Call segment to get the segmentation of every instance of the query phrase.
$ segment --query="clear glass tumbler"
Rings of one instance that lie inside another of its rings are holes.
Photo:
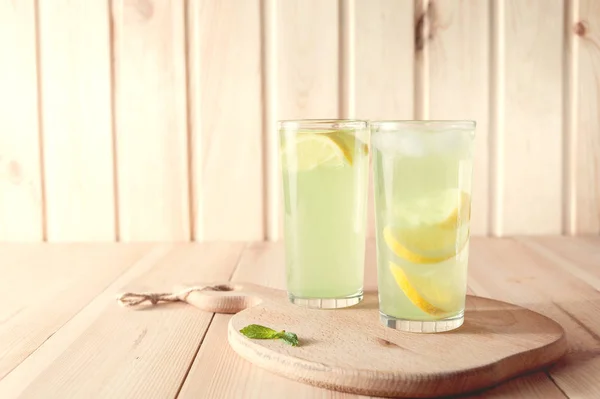
[[[366,216],[369,158],[369,132],[366,120],[298,120],[278,122],[284,198],[284,228],[287,288],[290,301],[298,305],[314,308],[340,308],[355,305],[363,299]]]
[[[410,332],[440,332],[454,329],[463,325],[467,282],[467,269],[469,248],[473,145],[476,124],[472,121],[375,121],[370,123],[373,151],[379,304],[381,322],[389,327]]]

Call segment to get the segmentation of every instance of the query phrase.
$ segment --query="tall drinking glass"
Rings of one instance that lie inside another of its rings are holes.
[[[298,305],[314,308],[340,308],[354,305],[362,301],[364,270],[366,215],[369,159],[369,132],[366,120],[297,120],[279,122],[280,150],[283,180],[285,245],[287,287],[289,300]]]
[[[388,327],[410,332],[440,332],[455,329],[463,324],[467,282],[467,267],[469,250],[473,141],[475,133],[475,121],[376,121],[371,123],[374,172],[379,303],[381,321]]]

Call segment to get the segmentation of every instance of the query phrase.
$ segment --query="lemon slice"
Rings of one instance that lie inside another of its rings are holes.
[[[468,239],[468,227],[463,227],[459,230],[453,229],[451,230],[437,226],[431,227],[403,228],[393,228],[387,225],[383,230],[383,239],[389,248],[396,256],[414,264],[432,264],[442,262],[455,256],[462,250]]]
[[[460,224],[469,220],[470,216],[470,195],[460,189],[455,188],[436,191],[422,197],[405,201],[398,205],[394,212],[394,217],[400,221],[403,225],[419,226],[426,225],[437,225],[443,227],[453,228]]]
[[[409,280],[408,276],[401,267],[390,261],[389,266],[390,270],[397,284],[411,302],[417,307],[426,313],[437,316],[442,315],[448,312],[436,306],[435,306],[424,298],[415,287],[413,283]]]
[[[446,189],[421,198],[401,203],[394,211],[394,221],[398,227],[386,226],[383,230],[383,239],[392,252],[398,257],[415,264],[430,264],[442,262],[451,258],[460,252],[468,240],[469,235],[470,195],[457,189]]]
[[[389,266],[390,270],[397,284],[411,302],[417,307],[428,314],[436,316],[440,316],[458,311],[461,309],[464,303],[464,290],[459,287],[452,284],[456,279],[446,275],[447,279],[440,276],[433,277],[427,274],[422,275],[410,274],[406,272],[398,265],[390,261]]]
[[[450,228],[455,228],[462,223],[470,221],[471,203],[470,195],[468,193],[461,191],[460,196],[459,206],[455,207],[451,214],[440,224],[441,227]]]
[[[368,145],[360,139],[356,137],[354,131],[339,131],[334,134],[330,135],[332,139],[341,146],[350,154],[354,154],[358,152],[362,153],[364,155],[368,155],[369,151]]]
[[[353,159],[353,149],[349,140],[340,133],[313,132],[309,133],[300,133],[293,139],[283,143],[282,154],[285,164],[290,164],[286,161],[294,160],[293,163],[298,170],[311,170],[318,166],[325,165],[332,167],[340,167],[345,164],[352,165]]]

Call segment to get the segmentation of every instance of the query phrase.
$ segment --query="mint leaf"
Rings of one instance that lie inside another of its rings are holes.
[[[297,346],[299,342],[298,339],[297,334],[283,331],[278,333],[278,338],[279,338],[285,342],[286,343],[293,346]]]
[[[277,331],[260,325],[255,324],[251,324],[241,329],[240,332],[244,335],[249,338],[258,339],[270,339],[277,338]]]
[[[293,346],[298,346],[299,342],[297,335],[295,333],[287,332],[284,330],[278,332],[270,328],[263,326],[255,324],[251,324],[241,329],[240,332],[244,335],[249,338],[256,339],[280,339],[286,343]]]

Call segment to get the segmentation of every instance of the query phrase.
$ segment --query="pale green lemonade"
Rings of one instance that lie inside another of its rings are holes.
[[[321,308],[334,308],[350,306],[361,301],[363,289],[364,261],[369,158],[368,133],[365,121],[299,121],[280,123],[280,149],[283,179],[287,290],[291,301],[299,305]]]
[[[376,230],[379,296],[381,319],[387,325],[396,329],[419,332],[439,332],[457,328],[463,323],[466,292],[470,221],[472,165],[472,146],[475,124],[471,122],[382,122],[372,124],[372,134],[376,212]]]

